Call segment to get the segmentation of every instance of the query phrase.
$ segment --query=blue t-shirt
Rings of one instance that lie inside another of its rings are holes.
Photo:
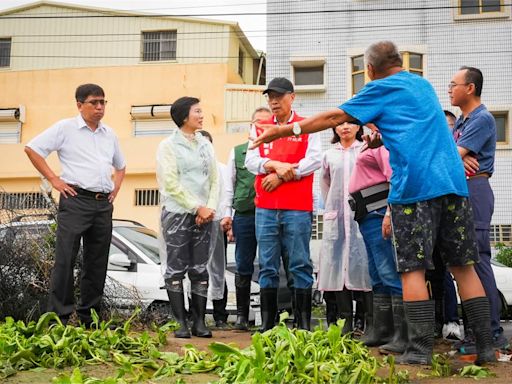
[[[496,146],[496,126],[495,119],[483,104],[472,111],[465,119],[461,116],[457,119],[454,129],[454,137],[458,146],[465,148],[475,155],[479,163],[479,169],[477,173],[487,173],[492,174],[494,171],[494,165]]]
[[[469,195],[462,162],[454,141],[450,133],[443,111],[433,88],[428,81],[419,76],[405,71],[387,77],[370,82],[355,96],[339,107],[363,124],[374,123],[379,129],[385,146],[390,154],[390,164],[392,169],[391,188],[388,201],[395,204],[408,204],[431,199],[448,194],[454,194],[465,197]]]

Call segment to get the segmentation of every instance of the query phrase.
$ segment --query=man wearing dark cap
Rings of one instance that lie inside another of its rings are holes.
[[[309,245],[311,234],[313,199],[313,172],[321,166],[321,143],[318,135],[298,134],[291,137],[280,139],[247,152],[245,163],[248,170],[255,174],[256,237],[258,242],[260,271],[259,277],[262,321],[262,331],[273,328],[277,311],[277,297],[279,282],[280,257],[282,253],[287,253],[289,258],[288,268],[294,282],[294,291],[296,306],[295,314],[298,328],[309,329],[311,314],[311,289],[313,282]],[[266,123],[276,125],[294,124],[304,119],[291,109],[295,96],[293,84],[287,78],[274,78],[264,92],[273,115]],[[255,137],[262,132],[254,130],[250,135]]]

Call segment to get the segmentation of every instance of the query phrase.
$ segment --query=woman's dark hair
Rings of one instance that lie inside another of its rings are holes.
[[[363,126],[356,124],[353,125],[357,125],[359,128],[357,132],[356,133],[355,139],[358,141],[362,142],[363,141],[362,137],[364,133],[363,128]],[[336,132],[335,128],[332,128],[334,134],[332,139],[331,142],[333,144],[340,142],[340,140],[341,140],[339,136]]]
[[[172,104],[170,113],[173,120],[180,129],[183,125],[185,120],[189,115],[190,109],[193,105],[197,104],[201,101],[198,98],[185,96],[178,99]]]
[[[103,97],[105,96],[104,91],[99,85],[93,84],[84,84],[79,86],[78,86],[75,92],[75,98],[77,102],[81,102],[82,103],[86,100],[88,96],[99,96]]]

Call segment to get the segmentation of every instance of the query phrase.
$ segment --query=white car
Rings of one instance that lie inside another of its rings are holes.
[[[109,255],[109,259],[105,289],[105,296],[109,304],[122,309],[133,309],[136,305],[141,306],[143,310],[162,310],[170,314],[169,301],[162,276],[159,253],[159,243],[156,232],[136,222],[128,220],[113,220],[112,240]],[[0,241],[24,241],[28,238],[36,241],[47,234],[51,225],[56,224],[53,219],[44,215],[28,215],[6,224],[0,224]],[[229,320],[235,321],[236,311],[235,275],[227,270],[225,275],[228,292],[226,309],[230,316]],[[249,321],[255,321],[255,310],[259,312],[259,286],[252,282],[251,289],[251,303],[249,315]],[[210,299],[207,303],[207,313],[212,313],[214,307]],[[17,236],[18,228],[23,228],[24,236]],[[183,284],[186,291],[189,285],[187,278]]]
[[[109,291],[109,283],[107,280],[106,287],[107,291],[121,303],[131,304],[136,295],[145,309],[157,308],[168,305],[168,297],[164,285],[161,269],[159,251],[159,243],[156,232],[133,221],[113,220],[113,226],[112,241],[109,256],[107,276],[128,289],[124,292],[130,294],[126,297],[121,297],[114,295]],[[236,312],[235,275],[227,270],[225,275],[228,292],[226,309],[230,316],[230,320],[234,320]],[[259,286],[252,282],[251,289],[251,303],[249,315],[249,320],[253,322],[255,318],[254,309],[259,308]],[[211,300],[207,301],[207,313],[212,313],[213,307]],[[184,287],[186,291],[189,284],[185,281]]]

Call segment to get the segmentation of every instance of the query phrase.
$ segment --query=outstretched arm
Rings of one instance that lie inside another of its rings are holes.
[[[312,133],[327,129],[341,124],[345,122],[355,121],[353,117],[345,113],[342,109],[337,108],[328,111],[319,113],[311,117],[305,119],[299,122],[302,133]],[[288,124],[279,126],[273,125],[258,125],[258,127],[263,128],[264,132],[256,138],[252,138],[253,142],[252,143],[251,148],[255,148],[264,143],[271,142],[281,137],[292,136],[293,134],[292,129],[294,124]]]

